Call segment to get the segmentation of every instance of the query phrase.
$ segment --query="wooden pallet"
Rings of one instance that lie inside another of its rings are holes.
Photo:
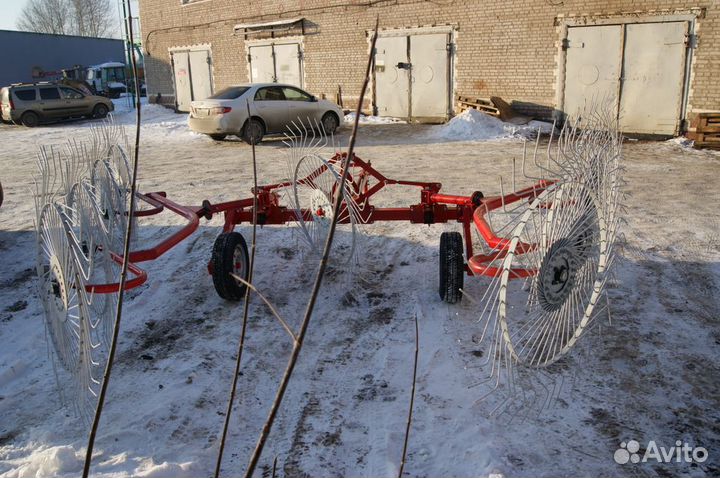
[[[463,112],[469,109],[475,109],[496,117],[500,117],[500,112],[498,108],[495,107],[489,98],[476,98],[461,96],[457,96],[457,106],[459,112]]]
[[[698,124],[696,130],[694,147],[700,149],[706,148],[711,149],[716,149],[720,150],[720,112],[714,112],[710,113],[698,113]]]

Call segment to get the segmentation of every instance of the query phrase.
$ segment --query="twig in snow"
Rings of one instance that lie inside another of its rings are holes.
[[[398,478],[402,477],[404,467],[406,459],[406,455],[409,441],[409,436],[413,412],[415,393],[416,388],[417,370],[419,350],[419,336],[417,312],[414,319],[415,327],[415,348],[414,359],[413,376],[409,409],[404,440],[402,456],[398,474]]]
[[[332,219],[319,266],[311,294],[297,338],[274,400],[245,473],[246,478],[252,477],[265,445],[275,419],[278,410],[282,402],[286,389],[295,367],[314,308],[328,261],[330,250],[333,240],[344,194],[337,194],[334,205]],[[370,74],[378,32],[379,17],[377,17],[374,31],[371,43],[366,72],[359,99],[354,123],[347,154],[343,162],[342,175],[337,184],[345,184],[348,174],[349,167],[353,157],[359,121],[360,113],[369,81]]]
[[[134,147],[134,157],[131,180],[129,214],[125,232],[121,273],[119,284],[119,293],[113,329],[113,333],[103,380],[88,441],[82,476],[86,478],[89,476],[93,450],[112,370],[113,363],[116,350],[122,314],[124,294],[129,262],[130,242],[133,226],[132,215],[135,208],[137,185],[137,176],[139,156],[141,109],[140,89],[137,64],[134,53],[130,54],[132,71],[136,96],[136,123]],[[133,26],[130,1],[127,5],[127,19],[128,31],[131,42],[133,38]]]
[[[238,342],[237,357],[226,412],[215,469],[214,478],[219,477],[232,409],[236,393],[238,377],[240,372],[242,355],[246,333],[249,309],[251,287],[248,287],[253,279],[256,245],[257,203],[257,169],[255,141],[251,139],[253,174],[253,220],[250,258],[249,258],[248,281],[246,288],[244,300],[242,321],[240,337]],[[250,115],[249,101],[246,101],[246,107],[249,119]]]

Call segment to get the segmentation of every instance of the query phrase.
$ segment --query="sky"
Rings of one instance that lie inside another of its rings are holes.
[[[17,30],[15,23],[23,7],[24,7],[28,0],[0,0],[0,11],[3,13],[0,16],[0,29],[5,30]]]
[[[0,0],[0,30],[17,30],[15,23],[23,8],[28,2],[28,0]],[[120,0],[111,0],[114,10],[117,10],[118,24],[120,15],[117,9],[120,4]],[[133,17],[138,15],[138,1],[132,1]],[[120,37],[120,33],[116,34],[111,36]]]

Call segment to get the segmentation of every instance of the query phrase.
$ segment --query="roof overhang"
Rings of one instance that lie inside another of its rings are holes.
[[[246,35],[270,30],[271,31],[281,31],[290,29],[303,22],[304,18],[302,17],[296,17],[298,18],[284,19],[270,22],[238,24],[234,26],[235,33],[240,33]]]

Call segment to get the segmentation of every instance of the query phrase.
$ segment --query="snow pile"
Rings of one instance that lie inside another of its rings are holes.
[[[670,139],[665,142],[668,144],[680,146],[684,148],[693,148],[694,144],[694,140],[691,140],[683,136],[679,136]]]
[[[187,122],[188,118],[188,114],[182,113],[177,113],[171,109],[161,105],[148,103],[146,98],[141,98],[141,120],[143,129],[150,128],[153,134],[158,134],[169,135],[186,134],[189,136],[205,136],[196,134],[189,129]],[[135,122],[135,111],[130,97],[114,99],[115,110],[112,115],[120,124],[132,126]]]
[[[359,124],[403,124],[407,122],[398,118],[388,117],[370,116],[361,114]],[[353,124],[355,120],[355,113],[353,112],[344,116],[344,120],[346,124]]]
[[[65,478],[76,477],[80,475],[84,466],[85,450],[81,449],[77,450],[71,445],[53,446],[40,445],[31,442],[27,447],[21,449],[10,446],[0,448],[0,474],[1,478],[60,477]],[[198,476],[200,472],[193,462],[188,462],[176,464],[165,461],[158,464],[151,458],[140,457],[132,458],[126,453],[105,457],[101,451],[94,454],[94,458],[92,466],[92,475],[96,477],[123,478],[130,476],[141,478],[187,478]],[[8,455],[19,455],[8,460]]]
[[[502,138],[511,136],[505,129],[505,123],[495,117],[485,114],[473,109],[469,109],[449,120],[447,124],[436,127],[434,132],[430,134],[433,138],[458,141],[469,140],[485,140]]]
[[[46,447],[41,446],[31,452],[29,456],[18,459],[0,462],[0,464],[6,464],[17,467],[9,470],[1,475],[4,478],[20,478],[40,476],[60,476],[65,475],[72,476],[76,476],[82,471],[83,463],[81,456],[69,445]],[[7,452],[6,448],[2,452]],[[4,470],[0,466],[0,471]]]
[[[474,109],[468,109],[450,120],[447,124],[436,127],[429,137],[436,139],[454,141],[468,141],[489,140],[516,137],[532,138],[539,132],[543,134],[549,134],[553,129],[553,124],[534,120],[524,125],[517,125],[512,123],[504,122],[497,118]]]

